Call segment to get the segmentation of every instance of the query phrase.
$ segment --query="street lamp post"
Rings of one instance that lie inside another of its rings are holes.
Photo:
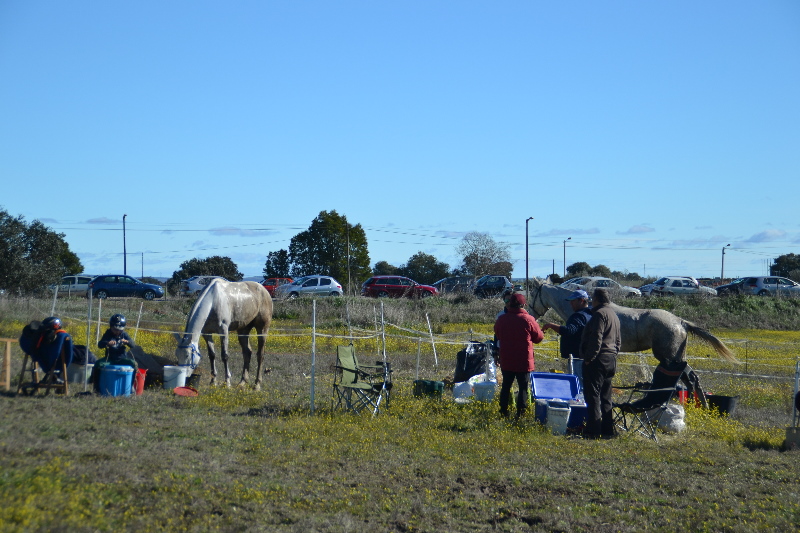
[[[123,274],[127,275],[127,264],[126,241],[126,220],[127,214],[123,214],[123,250],[124,270]]]
[[[525,289],[526,303],[529,299],[529,261],[528,238],[528,222],[534,218],[532,217],[528,217],[525,222],[526,233],[525,237],[526,267],[526,278]]]
[[[566,242],[572,238],[568,237],[567,239],[563,241],[564,251],[563,255],[564,267],[563,273],[564,279],[566,276]]]
[[[721,273],[721,283],[725,284],[724,283],[724,263],[725,253],[726,247],[730,247],[730,244],[728,244],[724,247],[722,247],[722,252]]]

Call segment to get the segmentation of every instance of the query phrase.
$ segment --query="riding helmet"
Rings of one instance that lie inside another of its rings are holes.
[[[61,320],[57,317],[48,317],[42,321],[42,328],[45,330],[57,330],[61,329],[62,325]]]
[[[115,314],[110,317],[109,323],[111,327],[119,329],[124,329],[126,325],[126,319],[124,315],[120,314]]]

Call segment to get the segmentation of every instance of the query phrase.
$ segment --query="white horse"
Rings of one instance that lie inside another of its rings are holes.
[[[201,293],[189,313],[183,337],[175,335],[178,340],[176,355],[179,366],[188,366],[193,370],[199,364],[201,356],[198,345],[200,336],[204,337],[208,349],[212,373],[211,385],[217,384],[217,376],[215,360],[216,356],[212,334],[218,334],[221,339],[221,353],[225,371],[225,384],[230,387],[231,375],[228,362],[228,335],[230,330],[237,332],[243,356],[243,372],[240,387],[248,383],[250,362],[252,353],[249,340],[250,330],[255,329],[258,336],[257,353],[257,375],[254,386],[256,390],[260,390],[262,372],[264,344],[272,320],[273,304],[269,292],[260,284],[252,281],[240,282],[230,282],[219,278],[211,281]]]
[[[721,356],[731,362],[739,362],[723,342],[706,330],[665,310],[657,309],[639,309],[624,307],[612,303],[611,307],[616,313],[620,321],[620,330],[622,339],[621,352],[637,352],[652,349],[653,355],[663,364],[668,365],[673,362],[685,362],[686,352],[688,333],[695,335],[707,343]],[[573,312],[566,299],[572,291],[565,288],[531,279],[532,293],[529,308],[533,316],[538,319],[552,308],[565,322]],[[688,388],[702,393],[696,374],[687,366],[687,370],[682,377]],[[705,394],[700,394],[701,399],[705,405]]]

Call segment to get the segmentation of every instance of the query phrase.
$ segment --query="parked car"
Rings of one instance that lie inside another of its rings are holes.
[[[656,282],[656,286],[651,292],[652,295],[666,296],[679,295],[688,295],[697,294],[709,296],[716,296],[717,292],[715,289],[701,285],[693,278],[687,277],[668,276],[660,279]]]
[[[612,297],[637,297],[642,295],[641,291],[635,287],[625,286],[609,278],[604,277],[590,276],[570,279],[560,285],[571,290],[585,290],[591,297],[592,291],[596,288],[606,288]]]
[[[124,275],[103,275],[93,278],[89,285],[89,290],[93,291],[93,296],[97,298],[118,297],[139,297],[149,300],[163,297],[164,293],[162,287],[158,285],[144,283],[130,276]]]
[[[59,285],[58,286],[58,291],[59,295],[67,294],[68,295],[77,295],[84,296],[88,288],[88,286],[94,276],[81,274],[83,275],[71,275],[63,276]],[[57,285],[49,285],[48,290],[52,293],[55,289]]]
[[[218,276],[212,276],[206,275],[204,276],[193,276],[185,280],[181,281],[181,285],[179,291],[180,295],[185,296],[199,295],[211,280],[218,278],[225,279],[224,277]]]
[[[472,293],[473,291],[474,278],[469,276],[458,276],[454,277],[450,277],[444,278],[432,284],[433,287],[441,294],[461,292],[462,293]]]
[[[514,286],[507,277],[499,275],[487,275],[476,280],[473,290],[475,295],[482,298],[500,296],[505,290],[513,290]]]
[[[342,286],[333,278],[329,276],[317,275],[302,276],[290,283],[280,285],[275,289],[274,294],[276,299],[291,299],[303,296],[343,296],[343,291]]]
[[[800,284],[790,279],[776,276],[757,276],[744,278],[741,289],[743,294],[750,294],[764,296],[770,295],[789,296],[800,296]]]
[[[361,291],[362,296],[377,297],[395,297],[424,298],[438,294],[438,290],[432,286],[420,284],[409,278],[402,276],[379,275],[381,276],[372,276],[363,283]]]
[[[721,285],[716,287],[717,295],[720,296],[735,294],[739,294],[743,293],[743,283],[748,278],[738,278],[727,284]]]
[[[293,282],[293,278],[286,278],[275,277],[271,278],[267,278],[260,283],[267,289],[271,296],[275,296],[274,292],[276,288],[282,285]]]
[[[660,290],[664,286],[668,279],[683,279],[692,281],[699,284],[696,279],[690,276],[671,276],[667,277],[662,277],[658,279],[654,282],[638,287],[643,296],[648,296],[652,295],[654,290]]]

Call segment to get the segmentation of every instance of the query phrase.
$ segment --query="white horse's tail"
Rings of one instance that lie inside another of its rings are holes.
[[[708,331],[686,320],[682,320],[682,325],[686,330],[712,346],[719,355],[730,362],[737,363],[741,363],[723,342]]]

